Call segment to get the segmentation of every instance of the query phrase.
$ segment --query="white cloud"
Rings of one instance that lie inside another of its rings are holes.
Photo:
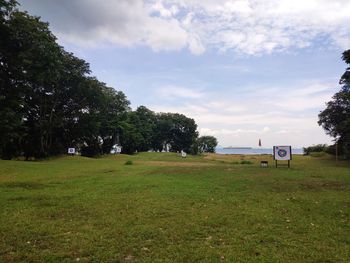
[[[232,49],[239,52],[251,54],[268,53],[275,51],[291,48],[302,48],[312,45],[315,38],[319,36],[326,37],[335,45],[345,45],[349,39],[350,26],[350,13],[345,11],[350,9],[350,1],[344,1],[311,0],[305,1],[285,0],[241,1],[201,1],[191,1],[187,6],[188,9],[201,10],[205,15],[205,19],[199,21],[195,25],[205,40],[206,45],[212,45],[222,50]],[[339,37],[339,31],[343,31],[342,38]],[[230,3],[231,8],[228,8]]]
[[[344,49],[350,46],[350,1],[346,0],[218,0],[121,0],[117,1],[109,0],[102,1],[92,0],[87,1],[79,0],[72,1],[66,0],[59,1],[49,0],[25,0],[21,1],[24,8],[29,10],[49,21],[54,31],[61,41],[84,45],[99,45],[107,42],[125,46],[142,45],[147,45],[155,51],[188,49],[194,54],[199,55],[209,48],[213,48],[222,52],[229,50],[252,55],[286,50],[292,48],[303,48],[313,45],[317,39],[324,38],[325,47],[336,46]]]
[[[159,98],[164,99],[168,99],[166,100],[177,98],[181,98],[198,99],[204,96],[203,92],[197,90],[184,87],[171,85],[167,85],[169,86],[162,87],[155,90],[155,93]]]
[[[158,103],[150,108],[156,111],[167,112],[178,112],[195,119],[201,135],[213,135],[217,137],[221,145],[254,146],[260,137],[263,141],[263,146],[269,147],[276,143],[288,143],[294,146],[303,146],[320,143],[330,143],[331,140],[317,124],[317,113],[324,108],[325,102],[329,101],[336,90],[332,83],[322,82],[305,81],[295,83],[281,90],[280,87],[256,87],[241,88],[239,97],[226,92],[224,96],[213,91],[209,93],[202,89],[198,95],[195,90],[193,96],[187,96],[192,92],[187,88],[182,88],[163,94],[172,97],[173,93],[181,96],[182,100],[177,100],[175,105],[170,106],[164,103]]]
[[[160,2],[151,6],[141,0],[120,0],[116,1],[112,0],[99,1],[95,0],[74,0],[76,1],[64,0],[59,1],[51,0],[29,0],[27,1],[20,1],[23,8],[34,14],[42,16],[43,20],[49,21],[52,30],[58,37],[60,41],[71,43],[85,47],[96,46],[103,44],[115,44],[125,46],[142,45],[147,45],[155,51],[166,50],[178,50],[184,48],[188,45],[188,33],[182,28],[178,19],[171,17],[177,13],[177,7],[164,8]],[[160,15],[152,15],[155,12]]]
[[[188,36],[186,31],[180,27],[179,22],[175,19],[163,20],[162,18],[154,17],[148,19],[147,27],[146,29],[147,33],[144,37],[145,39],[145,43],[149,45],[154,51],[167,50],[179,50],[185,47],[187,43]]]

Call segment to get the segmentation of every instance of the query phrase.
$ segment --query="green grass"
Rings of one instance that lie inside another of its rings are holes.
[[[175,154],[151,153],[141,153],[133,156],[111,156],[95,159],[79,157],[63,157],[40,162],[0,161],[0,262],[199,262],[350,262],[350,164],[344,161],[336,163],[327,156],[315,158],[307,156],[295,156],[291,168],[275,168],[270,156],[226,156],[214,155],[183,158]],[[268,160],[270,168],[259,168],[260,160]],[[123,165],[129,160],[134,165]]]
[[[324,152],[311,152],[308,154],[312,157],[322,157],[328,154]]]

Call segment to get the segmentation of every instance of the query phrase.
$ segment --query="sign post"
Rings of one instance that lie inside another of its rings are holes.
[[[292,151],[291,146],[274,146],[273,149],[273,157],[276,162],[276,169],[278,166],[278,161],[288,161],[288,168],[290,168],[290,162],[292,159]],[[280,166],[282,165],[280,164],[279,164]]]

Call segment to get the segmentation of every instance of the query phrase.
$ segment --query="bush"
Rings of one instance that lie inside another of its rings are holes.
[[[303,149],[304,155],[309,155],[311,153],[322,152],[326,152],[327,148],[328,148],[326,144],[319,144],[317,145],[313,145],[305,148],[305,146]]]
[[[123,164],[128,165],[132,165],[134,163],[130,160],[127,161]]]

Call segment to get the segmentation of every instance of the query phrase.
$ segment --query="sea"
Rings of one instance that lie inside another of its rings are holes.
[[[272,155],[273,153],[273,149],[271,148],[232,148],[226,149],[219,147],[216,148],[216,153],[221,154],[234,154],[251,155],[268,154]],[[303,153],[303,149],[301,148],[292,148],[292,154],[302,155]]]

